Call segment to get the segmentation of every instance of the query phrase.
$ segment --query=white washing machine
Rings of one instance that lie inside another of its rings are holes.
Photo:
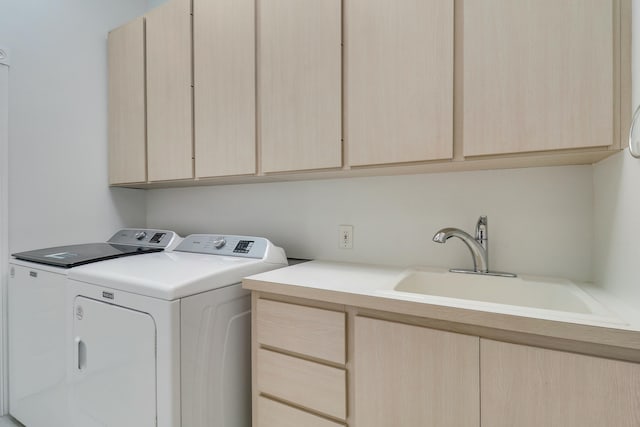
[[[81,266],[70,271],[67,289],[69,316],[67,347],[70,351],[68,374],[70,385],[70,426],[85,427],[249,427],[251,423],[251,406],[250,295],[240,285],[243,277],[288,265],[284,251],[263,238],[242,236],[190,235],[173,251],[112,260]]]
[[[173,232],[164,230],[132,229],[123,229],[114,234],[106,243],[93,243],[50,248],[13,254],[14,258],[10,259],[10,267],[8,292],[9,310],[8,316],[9,360],[9,413],[28,427],[53,426],[69,426],[67,364],[67,359],[70,353],[65,344],[67,340],[67,275],[76,266],[111,258],[135,255],[173,249],[182,239]]]

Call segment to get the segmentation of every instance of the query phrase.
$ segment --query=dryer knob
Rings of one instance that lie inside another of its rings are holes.
[[[134,237],[138,240],[143,240],[147,235],[148,234],[144,231],[140,231],[136,233]]]
[[[214,238],[213,244],[216,249],[220,249],[225,246],[226,242],[227,241],[223,238],[225,237],[219,237],[215,239]]]

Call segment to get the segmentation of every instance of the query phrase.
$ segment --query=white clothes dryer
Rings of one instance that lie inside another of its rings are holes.
[[[113,258],[136,255],[171,249],[182,240],[175,232],[164,230],[134,229],[122,229],[117,232],[105,243],[91,243],[56,247],[17,253],[10,260],[8,292],[9,309],[8,313],[9,413],[28,427],[53,426],[68,426],[67,359],[69,352],[65,345],[67,338],[67,275],[76,266]]]
[[[285,253],[266,239],[258,237],[207,235],[200,234],[187,236],[174,251],[111,260],[79,267],[70,271],[67,298],[69,314],[67,347],[69,351],[68,369],[71,425],[75,427],[249,427],[251,423],[251,306],[249,293],[240,286],[243,277],[288,265]]]

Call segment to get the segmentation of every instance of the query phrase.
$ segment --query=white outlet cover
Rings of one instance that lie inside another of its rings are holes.
[[[353,249],[353,225],[339,225],[339,247],[343,249]],[[348,237],[344,238],[345,234]]]

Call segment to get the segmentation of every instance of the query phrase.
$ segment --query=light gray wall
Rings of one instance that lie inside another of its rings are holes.
[[[640,159],[633,159],[626,149],[625,151],[594,165],[594,223],[595,235],[594,258],[594,279],[598,284],[637,306],[640,302],[640,252],[639,248],[640,236]],[[633,0],[633,72],[633,110],[640,104],[640,0]]]
[[[5,53],[4,60],[0,60],[0,414],[6,413],[8,406],[7,379],[7,360],[5,351],[7,339],[6,321],[8,266],[8,230],[7,197],[8,188],[7,184],[8,174],[8,81],[9,63]]]
[[[459,227],[471,232],[480,213],[489,215],[491,262],[493,268],[531,274],[560,276],[583,280],[590,279],[592,234],[592,166],[569,167],[541,168],[330,180],[151,190],[147,194],[147,221],[149,226],[174,229],[182,233],[214,233],[264,235],[285,248],[289,256],[307,258],[401,265],[473,266],[467,247],[455,238],[443,245],[430,242],[437,229],[447,226]],[[354,248],[349,250],[338,249],[338,228],[339,224],[352,224],[354,228]]]
[[[10,48],[12,54],[9,93],[9,148],[10,152],[9,191],[10,251],[15,251],[68,243],[106,239],[114,229],[124,226],[140,226],[145,224],[145,192],[107,188],[107,86],[106,35],[109,30],[145,12],[147,0],[0,0],[0,44]]]
[[[167,0],[149,0],[147,2],[148,4],[148,8],[151,9],[160,5],[167,2]]]
[[[8,255],[8,241],[7,237],[8,231],[7,201],[8,185],[8,167],[9,163],[8,154],[8,82],[9,66],[5,63],[0,62],[0,295],[4,286],[5,274]]]
[[[632,103],[635,108],[640,104],[640,0],[633,0],[632,4],[632,76],[633,82]]]

